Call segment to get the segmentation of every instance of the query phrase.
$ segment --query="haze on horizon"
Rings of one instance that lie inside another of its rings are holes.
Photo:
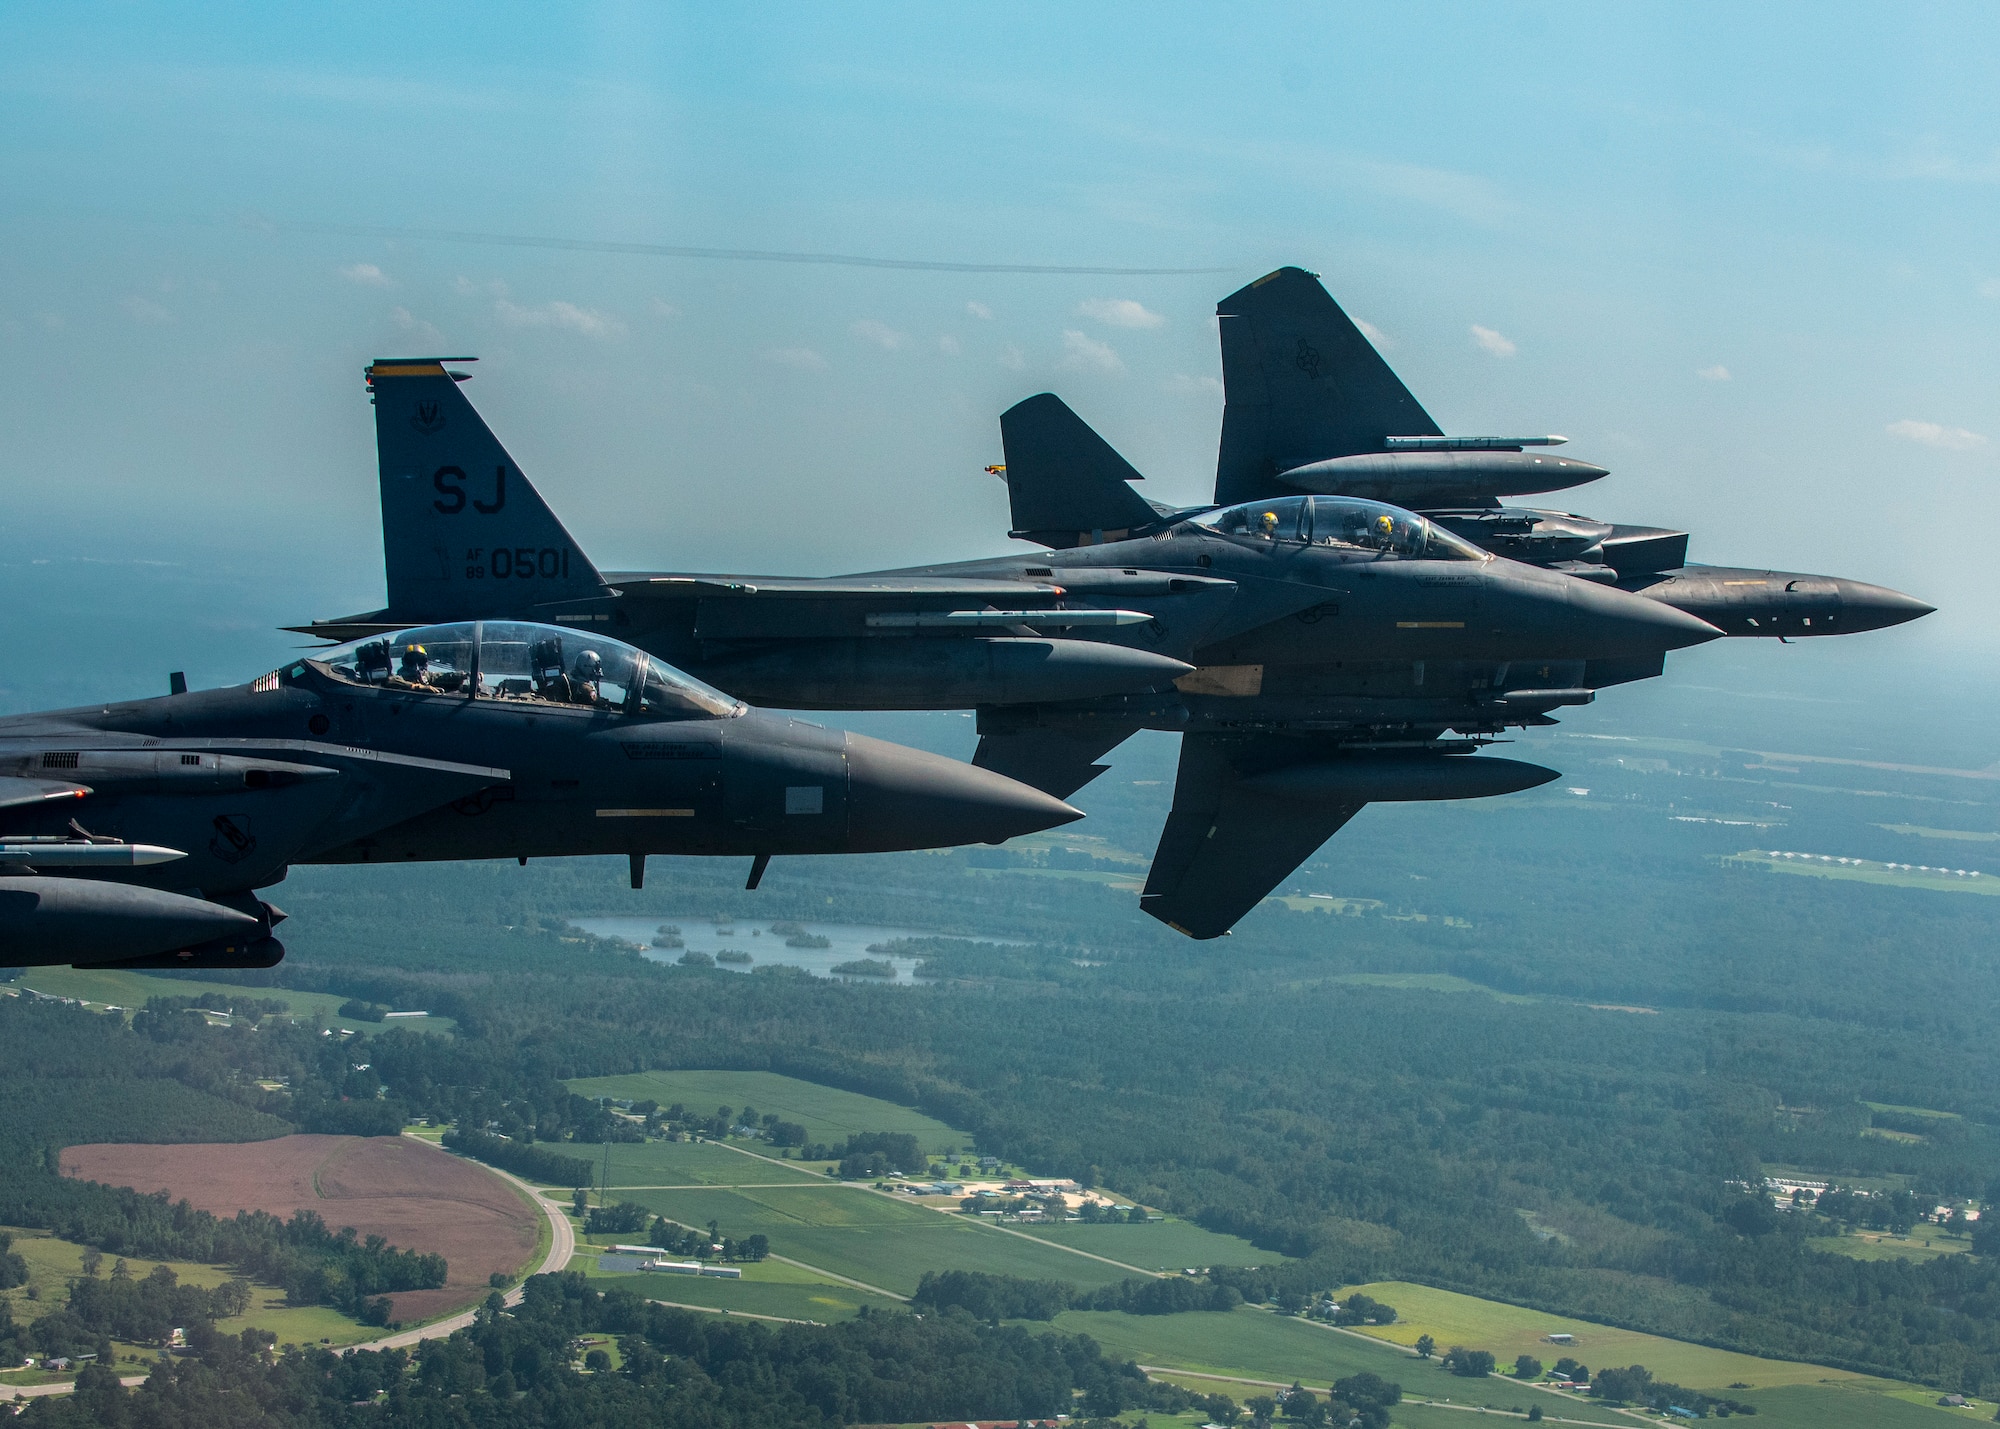
[[[2000,348],[2000,49],[1980,8],[1627,6],[1097,8],[758,8],[351,6],[315,13],[172,5],[13,10],[0,20],[1,336],[12,359],[0,407],[4,710],[163,689],[169,667],[207,684],[245,678],[292,646],[276,625],[366,608],[381,599],[373,435],[360,369],[377,354],[477,354],[471,395],[598,564],[825,573],[1005,550],[997,413],[1031,392],[1057,390],[1143,471],[1157,500],[1207,499],[1221,407],[1214,301],[1281,262],[1316,270],[1449,432],[1559,431],[1614,475],[1567,502],[1597,516],[1688,527],[1694,559],[1838,573],[1911,591],[1941,608],[1917,626],[1835,642],[1689,652],[1654,686],[1614,691],[1576,727],[1675,721],[1709,688],[1719,729],[1751,698],[1796,702],[1803,740],[1820,705],[1909,758],[1942,738],[1982,764],[1969,722],[1993,694],[1995,569],[1975,534],[1995,528]],[[964,273],[670,258],[409,237],[435,231],[969,262],[1218,269],[1182,277]]]

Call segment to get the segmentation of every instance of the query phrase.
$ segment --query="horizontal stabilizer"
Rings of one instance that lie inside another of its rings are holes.
[[[1160,512],[1129,485],[1142,476],[1057,396],[1042,392],[1003,412],[1000,420],[1011,515],[1011,535],[1060,549],[1121,538],[1128,532],[1157,522]]]
[[[1065,800],[1110,766],[1095,762],[1140,729],[1139,723],[1104,722],[1081,723],[1073,727],[1024,729],[1017,732],[982,734],[973,761],[977,767],[988,769]]]

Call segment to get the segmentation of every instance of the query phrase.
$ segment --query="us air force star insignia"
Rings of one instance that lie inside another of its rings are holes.
[[[1316,381],[1320,375],[1321,355],[1303,336],[1298,342],[1295,363],[1310,379]]]

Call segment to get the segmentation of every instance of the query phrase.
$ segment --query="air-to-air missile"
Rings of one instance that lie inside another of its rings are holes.
[[[1004,840],[1081,817],[1059,798],[986,770],[920,751],[759,711],[601,632],[528,623],[475,621],[380,634],[300,657],[246,685],[4,719],[0,726],[0,965],[270,966],[284,954],[271,929],[284,915],[257,896],[295,865],[623,854],[638,888],[648,854],[749,856],[753,888],[773,856],[902,850]]]
[[[1603,476],[1606,469],[1551,453],[1560,437],[1446,437],[1312,276],[1286,268],[1225,299],[1219,309],[1227,396],[1214,505],[1173,509],[1138,495],[1138,472],[1051,393],[1028,398],[1000,418],[1014,537],[1036,543],[1036,554],[821,579],[661,572],[599,574],[459,390],[461,359],[380,359],[367,372],[375,405],[389,606],[299,629],[343,640],[419,619],[526,617],[617,635],[742,697],[795,708],[976,708],[981,739],[975,762],[1065,799],[1106,767],[1097,760],[1142,727],[1184,735],[1174,802],[1141,900],[1143,909],[1192,937],[1223,934],[1368,802],[1512,793],[1558,776],[1537,766],[1475,755],[1508,728],[1555,723],[1551,711],[1591,702],[1600,688],[1659,675],[1669,652],[1726,635],[1820,635],[1893,626],[1931,608],[1890,590],[1832,578],[1685,565],[1687,533],[1499,505],[1500,496],[1565,489]]]

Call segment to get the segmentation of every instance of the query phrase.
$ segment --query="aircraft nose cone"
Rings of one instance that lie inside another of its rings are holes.
[[[1588,612],[1618,643],[1635,650],[1664,652],[1689,647],[1722,637],[1724,632],[1701,618],[1664,603],[1620,590],[1575,580],[1568,591],[1571,604]]]
[[[1084,816],[1064,801],[1005,776],[955,760],[860,735],[846,734],[849,845],[856,852],[890,851],[1002,842],[1009,838],[1069,823]]]
[[[1932,613],[1936,607],[1920,600],[1892,589],[1839,578],[1837,583],[1840,601],[1839,630],[1848,633],[1886,628],[1904,623]]]

